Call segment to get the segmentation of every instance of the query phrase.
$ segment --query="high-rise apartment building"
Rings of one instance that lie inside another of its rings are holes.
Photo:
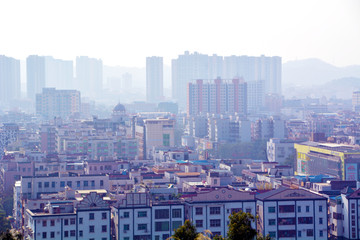
[[[352,103],[353,111],[359,111],[360,109],[360,91],[354,91],[352,95]]]
[[[0,55],[0,104],[7,103],[11,101],[20,97],[20,61],[13,58],[4,56],[5,55]]]
[[[69,89],[73,88],[73,61],[64,60],[56,59],[51,56],[42,56],[32,55],[27,58],[27,95],[29,99],[35,99],[36,94],[41,93],[43,87],[52,87],[60,89]]]
[[[209,81],[205,82],[202,80],[197,80],[196,83],[188,83],[187,96],[188,101],[187,108],[187,115],[194,115],[202,113],[212,113],[221,114],[230,113],[228,114],[237,113],[243,115],[247,115],[247,84],[241,79],[234,79],[230,81],[226,80],[222,80],[218,78],[213,81]]]
[[[30,55],[32,56],[28,56],[26,65],[27,67],[27,97],[34,100],[36,95],[36,94],[41,93],[42,90],[46,85],[45,75],[46,76],[45,58],[44,56]]]
[[[222,57],[216,56],[217,55],[212,56],[196,53],[190,54],[189,52],[185,52],[184,55],[179,55],[177,59],[172,59],[172,96],[179,104],[180,108],[185,108],[186,104],[186,92],[187,84],[197,79],[214,79],[219,76],[221,76],[222,66]]]
[[[64,60],[58,59],[56,59],[50,56],[46,57],[45,58],[45,63],[46,67],[45,76],[45,83],[46,87],[54,87],[60,89],[73,89],[73,61]]]
[[[100,95],[103,87],[103,64],[101,59],[96,59],[85,56],[81,56],[76,58],[76,88],[81,91],[82,94],[89,97],[96,97]]]
[[[197,53],[190,54],[188,51],[183,55],[179,55],[177,59],[172,60],[172,82],[173,92],[172,96],[179,104],[180,108],[185,108],[186,105],[185,94],[187,83],[191,82],[197,79],[214,79],[218,77],[229,80],[230,79],[243,77],[244,81],[250,84],[251,91],[248,95],[249,108],[250,112],[258,112],[264,104],[265,94],[276,94],[281,96],[281,57],[268,57],[263,55],[259,57],[245,56],[228,56],[224,57],[215,55],[211,56]]]
[[[158,102],[162,100],[163,98],[163,58],[154,56],[152,57],[147,57],[146,60],[146,100],[149,102]]]
[[[50,119],[56,117],[67,118],[73,114],[80,113],[81,100],[80,96],[80,92],[75,90],[57,90],[54,88],[44,88],[42,93],[36,95],[36,113],[41,116],[45,119]]]

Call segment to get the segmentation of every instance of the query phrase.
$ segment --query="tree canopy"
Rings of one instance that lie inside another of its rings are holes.
[[[184,224],[177,229],[175,231],[173,235],[172,236],[173,239],[178,240],[193,240],[197,238],[198,236],[198,234],[195,226],[188,220],[186,220]]]
[[[234,213],[229,216],[230,221],[227,236],[228,234],[227,239],[232,240],[236,240],[240,239],[247,240],[252,240],[257,234],[256,230],[251,226],[252,222],[256,221],[255,220],[254,216],[249,213],[247,213],[240,211],[241,212]]]

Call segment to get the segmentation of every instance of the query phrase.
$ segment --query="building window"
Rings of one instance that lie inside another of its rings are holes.
[[[79,232],[79,236],[82,237],[83,237],[83,231],[81,229]]]
[[[69,232],[68,231],[64,231],[64,237],[69,237]]]
[[[159,210],[155,210],[155,219],[168,219],[169,217],[169,209],[157,209]]]
[[[50,226],[55,226],[55,220],[50,220]]]
[[[163,146],[170,146],[170,134],[163,134]]]
[[[84,183],[84,187],[88,187],[88,181],[84,181],[83,185]]]
[[[65,187],[65,181],[61,181],[60,183],[60,187]]]
[[[296,231],[294,230],[279,230],[278,233],[278,238],[295,238],[296,236]]]
[[[64,219],[64,225],[69,225],[69,223],[68,219]]]
[[[143,217],[147,217],[147,211],[140,211],[139,210],[138,215],[139,218]]]
[[[268,221],[268,225],[272,226],[276,224],[276,219],[269,219]]]
[[[196,207],[195,210],[195,214],[198,215],[203,215],[203,208],[200,207]]]
[[[55,188],[55,182],[52,182],[51,184],[52,188]]]
[[[31,182],[28,183],[28,188],[31,188]]]
[[[102,225],[102,232],[107,232],[107,225]]]
[[[302,235],[301,231],[298,231],[298,237],[301,237],[301,233]]]
[[[220,214],[220,207],[210,207],[210,215],[216,215]]]
[[[91,186],[94,187],[95,187],[95,181],[93,179],[91,182]]]
[[[313,229],[307,229],[307,235],[308,237],[312,237],[314,234],[313,233]]]
[[[313,217],[298,217],[298,223],[301,224],[313,224]]]
[[[322,206],[320,204],[319,208],[319,212],[322,212],[323,210]]]
[[[310,212],[310,206],[306,206],[306,212]]]
[[[168,221],[165,221],[161,222],[155,222],[155,230],[156,232],[163,231],[169,231],[169,223]]]
[[[78,187],[80,187],[80,181],[76,181],[77,188]]]
[[[75,236],[75,230],[71,230],[70,232],[70,236],[73,237]]]
[[[243,210],[240,208],[232,208],[231,211],[231,213],[237,213]]]
[[[55,238],[55,232],[50,232],[50,238]]]
[[[302,212],[301,211],[301,206],[298,206],[298,213]]]
[[[70,220],[70,224],[73,225],[75,224],[75,218],[71,218]]]
[[[49,182],[45,182],[44,185],[45,188],[49,188],[50,185]]]
[[[210,222],[210,227],[220,227],[221,225],[221,220],[219,219],[211,219]]]
[[[89,213],[89,220],[94,220],[94,213]]]
[[[279,208],[279,212],[282,213],[288,213],[293,212],[295,211],[294,207],[295,209],[294,205],[280,205]]]
[[[175,230],[179,228],[182,224],[182,221],[173,221],[172,224],[172,229]]]
[[[198,228],[202,228],[203,226],[203,220],[196,220],[195,224],[196,222],[196,227]]]
[[[42,226],[45,227],[47,226],[47,221],[45,220],[42,221]]]
[[[104,212],[102,214],[102,219],[107,219],[107,214],[108,213]]]
[[[323,224],[323,218],[319,218],[319,224]]]
[[[124,212],[124,218],[129,218],[129,212]]]
[[[270,238],[276,238],[276,232],[272,231],[270,232],[269,233]]]
[[[83,224],[83,218],[79,218],[79,224]]]
[[[103,187],[104,185],[104,181],[102,180],[100,180],[100,187]]]
[[[322,237],[323,237],[323,231],[321,229],[319,232],[319,236]]]
[[[89,233],[94,233],[94,228],[95,230],[94,225],[90,225],[89,228]]]
[[[172,209],[172,218],[181,218],[182,217],[181,210],[182,209]]]
[[[124,230],[126,231],[130,229],[129,224],[124,224]]]
[[[275,207],[268,207],[268,213],[275,213]]]
[[[42,234],[42,238],[45,239],[47,238],[47,232],[43,232]]]
[[[278,221],[278,225],[295,225],[296,223],[296,219],[294,218],[279,218]]]
[[[42,182],[38,182],[38,187],[41,188],[42,188]]]
[[[138,230],[146,230],[147,228],[147,224],[138,224]]]

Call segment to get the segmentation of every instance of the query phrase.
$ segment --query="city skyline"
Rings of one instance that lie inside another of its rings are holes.
[[[4,38],[0,39],[1,53],[22,60],[28,55],[36,54],[43,55],[51,55],[57,58],[70,60],[79,55],[103,59],[105,65],[135,66],[140,67],[145,65],[143,59],[147,56],[164,56],[164,65],[169,65],[171,60],[180,52],[188,50],[211,54],[228,55],[252,55],[283,56],[284,62],[297,59],[318,58],[337,66],[353,65],[359,63],[360,49],[357,44],[360,40],[360,31],[357,25],[360,20],[360,3],[356,1],[291,1],[257,1],[247,2],[229,1],[228,4],[221,5],[214,1],[207,1],[187,2],[182,1],[169,3],[165,1],[129,3],[108,2],[102,6],[95,1],[77,2],[67,2],[25,1],[20,3],[24,8],[16,10],[20,4],[11,2],[0,3],[1,9],[7,9],[0,16],[0,22],[7,22],[12,19],[11,24],[3,25]],[[58,15],[64,12],[68,13],[65,19]],[[82,11],[82,20],[78,19],[78,11]],[[123,11],[118,15],[118,9]],[[188,16],[183,18],[183,12]],[[24,23],[21,19],[28,19]],[[41,4],[41,8],[36,7]]]

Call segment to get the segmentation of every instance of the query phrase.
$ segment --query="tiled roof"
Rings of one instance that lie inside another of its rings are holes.
[[[257,195],[256,198],[263,201],[274,200],[292,200],[321,199],[326,199],[326,198],[320,195],[306,190],[300,189],[291,189],[283,187],[277,188],[279,189],[268,191],[268,192]]]

